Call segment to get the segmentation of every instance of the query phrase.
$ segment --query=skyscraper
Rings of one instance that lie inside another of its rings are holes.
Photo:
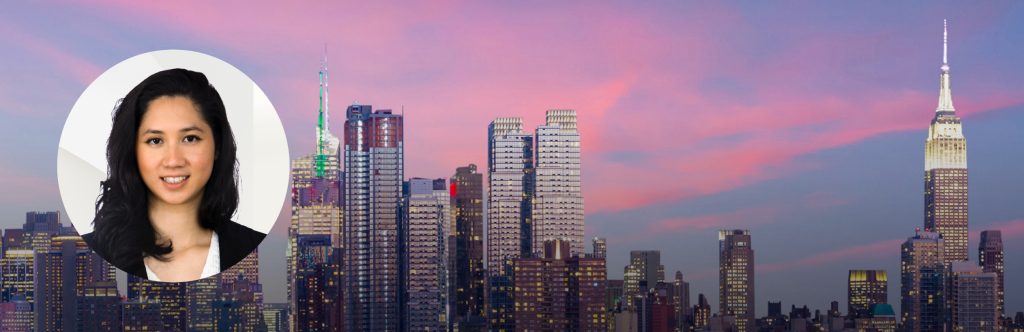
[[[602,331],[606,328],[605,288],[606,272],[605,259],[571,255],[570,241],[552,240],[544,243],[543,257],[518,258],[514,259],[515,273],[514,277],[515,321],[517,331]]]
[[[646,294],[650,288],[654,288],[659,283],[663,283],[665,279],[664,274],[664,267],[660,261],[660,251],[654,250],[650,251],[630,251],[630,264],[624,268],[624,290],[627,300],[626,304],[632,306],[632,301],[635,296],[642,293]]]
[[[751,245],[751,238],[749,230],[738,230],[723,230],[719,231],[720,253],[720,292],[719,296],[720,304],[719,310],[723,316],[735,316],[738,332],[755,332],[755,311],[754,252]]]
[[[294,313],[295,331],[329,331],[330,323],[339,324],[341,308],[340,304],[340,282],[338,274],[340,267],[336,251],[332,246],[330,235],[303,235],[298,238],[299,249],[296,260],[297,264],[295,284],[295,291],[290,302]]]
[[[130,298],[142,301],[156,301],[161,303],[160,315],[164,325],[163,329],[169,331],[184,331],[187,327],[189,297],[187,291],[187,283],[183,282],[162,282],[146,280],[133,275],[129,274],[127,283]]]
[[[240,274],[243,275],[243,279],[247,280],[253,283],[259,283],[259,258],[258,247],[257,247],[241,261],[226,270],[221,272],[221,289],[230,289],[230,284],[234,283]]]
[[[191,332],[200,332],[215,331],[213,312],[214,301],[219,299],[223,294],[221,282],[221,273],[213,276],[186,283],[187,304],[186,305],[187,329]],[[138,295],[131,295],[133,290],[129,286],[129,298],[138,298]]]
[[[161,331],[163,328],[163,322],[161,318],[160,311],[161,302],[154,300],[147,300],[143,301],[131,299],[121,303],[121,320],[124,331]]]
[[[2,287],[2,299],[0,302],[9,302],[15,296],[22,295],[26,300],[30,304],[34,303],[34,283],[35,277],[34,270],[35,262],[33,249],[8,249],[1,262],[0,269],[2,269],[2,277],[0,277],[0,287]]]
[[[289,303],[265,303],[264,306],[263,316],[268,328],[268,332],[283,332],[288,331],[287,322],[288,309]]]
[[[342,169],[341,140],[331,133],[330,111],[328,100],[328,84],[327,51],[325,50],[319,73],[319,98],[315,131],[316,139],[316,151],[292,161],[292,223],[288,231],[287,268],[288,297],[292,299],[292,294],[295,290],[294,282],[297,269],[298,239],[304,236],[327,236],[331,237],[334,248],[342,248],[341,234],[343,213],[342,206],[343,189],[342,184],[344,173]],[[232,276],[224,281],[232,283],[236,276]],[[253,279],[246,275],[246,279],[259,283],[259,279]],[[287,318],[294,318],[295,312],[290,312]],[[295,322],[289,319],[288,324],[293,327]]]
[[[328,93],[328,75],[326,53],[325,49],[319,74],[320,85],[318,111],[318,122],[315,129],[316,137],[316,151],[292,161],[292,212],[286,252],[288,298],[291,299],[295,290],[294,282],[297,268],[298,238],[303,236],[328,235],[334,248],[342,248],[341,234],[343,214],[342,205],[344,171],[342,169],[341,141],[330,132]],[[258,279],[254,279],[246,274],[246,278],[258,283]],[[286,318],[295,316],[295,312],[289,312]],[[288,325],[294,326],[295,322],[289,319]],[[230,283],[235,277],[230,277],[225,280]],[[297,309],[292,305],[291,310]]]
[[[593,252],[592,256],[598,258],[606,258],[607,253],[606,238],[601,238],[595,237],[593,240]]]
[[[15,295],[11,300],[0,303],[0,331],[33,331],[33,316],[32,305],[21,295]]]
[[[946,292],[947,299],[946,318],[948,324],[945,331],[980,332],[988,332],[997,331],[998,314],[996,290],[997,284],[997,275],[993,273],[984,273],[982,268],[969,261],[967,262],[951,262],[949,277]]]
[[[866,316],[870,313],[871,304],[886,303],[888,302],[887,289],[888,285],[886,271],[884,270],[850,270],[848,282],[848,315],[855,317]]]
[[[675,308],[676,331],[684,332],[688,332],[688,323],[690,316],[691,309],[690,304],[689,283],[684,281],[683,280],[683,275],[681,271],[677,271],[672,287],[673,291],[671,295],[671,301]]]
[[[449,270],[447,237],[450,232],[451,216],[449,190],[444,179],[429,179],[413,178],[408,181],[408,191],[405,195],[404,219],[402,225],[402,248],[403,275],[404,331],[442,331],[447,329],[449,313],[448,303],[448,274]]]
[[[968,177],[966,159],[966,143],[963,133],[960,118],[956,117],[951,98],[949,71],[946,55],[946,32],[944,31],[943,67],[941,67],[939,104],[929,129],[929,135],[926,141],[925,162],[925,218],[924,227],[926,231],[935,231],[943,236],[944,264],[968,260]]]
[[[477,172],[477,165],[471,164],[466,167],[459,167],[451,179],[452,195],[452,211],[456,229],[455,242],[455,262],[456,298],[456,304],[455,313],[460,319],[467,320],[469,316],[482,316],[484,308],[484,294],[485,278],[483,262],[483,175]]]
[[[78,293],[88,282],[105,281],[115,281],[110,276],[113,268],[96,254],[92,252],[82,238],[76,235],[62,235],[52,237],[50,249],[43,253],[37,252],[36,269],[38,273],[34,285],[36,298],[34,319],[36,330],[43,331],[73,331],[77,325],[75,305]]]
[[[981,232],[981,240],[979,246],[979,263],[982,267],[985,273],[994,273],[997,277],[996,293],[997,297],[997,308],[1000,317],[1005,317],[1004,284],[1003,247],[1000,230],[987,230]]]
[[[939,233],[918,230],[916,236],[910,238],[901,245],[901,312],[903,329],[907,332],[943,332],[945,301],[945,275],[944,240]]]
[[[399,230],[398,210],[404,176],[404,125],[403,116],[388,110],[372,111],[372,106],[355,104],[347,107],[344,137],[344,217],[342,234],[344,253],[344,279],[346,304],[345,308],[346,330],[357,331],[397,331],[402,319],[399,314],[398,234]]]
[[[708,325],[708,321],[711,316],[711,311],[709,303],[706,298],[703,294],[699,294],[698,299],[698,303],[694,306],[693,311],[693,327],[696,331],[696,329],[705,327]]]
[[[487,321],[491,331],[510,331],[515,329],[512,275],[512,260],[531,253],[531,206],[533,194],[533,136],[523,132],[522,118],[497,118],[488,126],[488,179],[487,248],[488,254],[487,267]]]
[[[76,300],[76,304],[77,322],[75,331],[122,331],[121,320],[121,299],[117,287],[116,282],[88,282],[84,287],[80,288]]]
[[[534,202],[532,208],[532,244],[534,252],[539,252],[545,240],[568,239],[572,249],[572,255],[583,255],[585,251],[584,230],[584,199],[581,193],[580,176],[580,136],[577,130],[577,119],[575,110],[548,110],[546,114],[546,124],[537,128],[535,136],[536,157]]]

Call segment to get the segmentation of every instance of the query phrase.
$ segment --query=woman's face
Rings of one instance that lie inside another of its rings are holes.
[[[185,204],[193,204],[197,206],[202,198],[202,192],[211,175],[216,154],[215,145],[211,128],[201,117],[193,102],[189,98],[164,96],[152,101],[144,115],[138,129],[137,154],[140,174],[151,193],[150,199],[172,205]]]

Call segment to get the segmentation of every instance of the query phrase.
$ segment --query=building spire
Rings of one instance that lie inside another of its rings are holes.
[[[325,43],[324,52],[321,57],[321,65],[319,75],[320,80],[319,103],[319,111],[318,124],[316,132],[317,136],[317,150],[315,160],[315,171],[317,177],[323,177],[327,158],[327,146],[329,143],[329,127],[327,89],[327,52]]]
[[[951,93],[949,75],[949,67],[947,61],[947,37],[948,33],[946,27],[946,22],[944,19],[944,38],[943,59],[940,87],[940,95],[939,104],[936,112],[943,113],[953,114],[954,110],[951,98]]]

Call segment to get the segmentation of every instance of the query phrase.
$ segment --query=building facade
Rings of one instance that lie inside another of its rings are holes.
[[[304,235],[299,237],[298,242],[300,250],[297,255],[297,263],[294,298],[290,301],[295,323],[295,331],[329,331],[331,320],[339,320],[341,313],[341,286],[340,265],[337,259],[341,252],[333,248],[332,240],[329,235]],[[335,321],[335,326],[340,327],[341,321]]]
[[[674,305],[675,315],[675,330],[678,332],[689,332],[689,326],[687,322],[690,320],[691,312],[690,302],[689,283],[683,280],[683,275],[681,271],[677,271],[672,286],[672,291],[670,295],[670,302]]]
[[[754,252],[751,245],[751,236],[749,230],[721,230],[719,234],[720,254],[720,290],[719,299],[720,303],[719,312],[725,316],[735,316],[737,332],[755,332],[755,311]]]
[[[405,194],[404,220],[402,226],[402,270],[407,272],[403,275],[403,322],[405,331],[430,331],[447,330],[449,311],[448,291],[449,261],[448,238],[451,233],[451,223],[450,194],[445,180],[413,178],[408,181],[408,190]]]
[[[77,324],[76,331],[121,331],[121,298],[117,288],[116,282],[90,282],[80,289],[76,300],[77,316]]]
[[[398,212],[404,176],[404,117],[389,110],[373,110],[371,105],[352,105],[347,108],[344,132],[344,178],[342,246],[344,250],[344,277],[346,330],[359,331],[395,331],[400,328],[401,320],[399,305],[399,248],[398,244],[399,223]]]
[[[88,282],[105,281],[112,281],[113,267],[92,251],[81,237],[76,235],[60,235],[52,237],[50,248],[43,253],[37,251],[35,287],[36,302],[33,306],[35,313],[34,317],[36,330],[45,331],[72,331],[77,327],[75,306],[79,292]]]
[[[546,124],[537,128],[534,141],[536,145],[534,200],[532,211],[532,246],[535,252],[539,252],[545,241],[559,239],[568,239],[572,248],[572,255],[582,256],[585,252],[584,227],[584,199],[581,193],[580,176],[580,135],[577,130],[577,119],[575,110],[547,110],[546,115]]]
[[[885,270],[850,270],[848,282],[848,314],[855,317],[866,316],[870,311],[872,304],[888,303],[887,289],[888,289],[887,275]]]
[[[999,319],[997,295],[997,275],[993,273],[985,273],[982,268],[969,261],[951,263],[948,282],[946,286],[947,303],[946,310],[947,331],[974,332],[993,332],[998,331],[997,323]]]
[[[665,279],[664,274],[664,267],[661,263],[660,258],[660,251],[654,250],[649,251],[630,251],[630,264],[624,268],[624,290],[627,300],[627,305],[632,305],[632,299],[638,294],[645,294],[659,283],[663,283]]]
[[[485,304],[484,299],[485,275],[483,255],[483,198],[483,175],[477,172],[477,165],[471,164],[465,167],[459,167],[451,178],[452,196],[451,207],[455,225],[455,257],[454,261],[456,307],[454,313],[458,320],[468,320],[469,315],[483,317]]]
[[[213,312],[213,307],[214,301],[219,299],[223,294],[221,283],[221,274],[186,283],[185,286],[187,295],[186,302],[187,331],[194,332],[202,332],[215,331]],[[139,295],[132,295],[133,288],[129,287],[129,298],[139,299]]]
[[[21,332],[27,332],[34,331],[34,323],[32,306],[23,295],[16,295],[8,302],[0,303],[0,331]],[[115,320],[120,322],[119,317]]]
[[[544,243],[543,257],[518,258],[514,259],[514,299],[515,327],[516,331],[604,331],[607,324],[605,303],[606,273],[605,258],[573,256],[570,241],[552,240]]]
[[[945,276],[944,241],[940,234],[936,232],[918,230],[916,236],[909,238],[901,246],[901,323],[905,332],[943,332],[945,320]]]
[[[13,247],[10,249],[6,250],[4,257],[0,259],[2,275],[0,282],[0,289],[2,289],[2,299],[0,302],[10,302],[12,298],[18,295],[22,295],[29,304],[34,303],[34,282],[35,278],[34,269],[35,264],[34,251],[30,249],[15,249],[18,247]]]
[[[605,238],[601,238],[595,237],[592,241],[592,245],[593,251],[592,256],[596,258],[606,258],[607,254],[607,247]]]
[[[123,331],[161,331],[164,325],[161,314],[161,302],[153,300],[146,300],[142,301],[133,299],[130,299],[121,303],[121,319]]]
[[[187,327],[189,297],[187,283],[179,282],[165,282],[153,281],[142,279],[133,275],[128,275],[128,280],[127,284],[129,291],[129,298],[143,302],[154,301],[161,303],[160,312],[165,331],[185,331]]]
[[[496,118],[488,127],[487,265],[486,308],[486,318],[490,331],[511,331],[515,329],[512,276],[513,259],[530,255],[532,242],[531,228],[534,167],[533,162],[533,136],[523,131],[522,118]]]
[[[694,330],[707,327],[711,316],[711,312],[710,305],[707,299],[703,294],[699,294],[697,303],[693,309],[693,324],[692,326]]]

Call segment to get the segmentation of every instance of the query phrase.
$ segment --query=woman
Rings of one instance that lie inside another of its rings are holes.
[[[108,179],[101,182],[101,192],[97,200],[93,232],[82,237],[102,258],[128,273],[150,280],[172,282],[190,281],[211,276],[233,266],[257,247],[266,235],[230,220],[238,205],[236,147],[223,102],[204,74],[183,69],[170,69],[151,75],[130,91],[115,108],[112,128],[107,144]]]

